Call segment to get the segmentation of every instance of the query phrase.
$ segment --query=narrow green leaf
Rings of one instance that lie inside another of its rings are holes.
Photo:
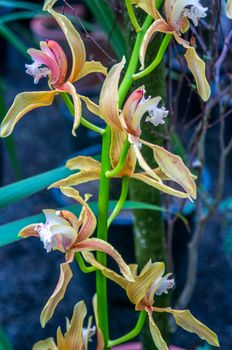
[[[47,187],[54,182],[57,181],[74,173],[64,167],[62,167],[28,178],[0,188],[0,208],[5,207],[12,203],[14,203],[27,197]]]
[[[109,42],[114,50],[120,60],[126,51],[126,47],[125,40],[123,33],[119,25],[116,17],[111,9],[104,0],[85,0],[85,2],[96,19],[100,25],[101,25],[109,40]]]
[[[0,247],[14,242],[21,239],[18,235],[18,233],[21,229],[30,224],[44,222],[45,218],[43,214],[38,214],[33,216],[24,218],[10,223],[5,224],[0,226]],[[155,205],[139,202],[131,201],[126,201],[123,207],[123,209],[127,210],[132,209],[146,209],[156,211],[163,211],[161,212],[167,211],[163,208]],[[61,209],[72,211],[75,215],[79,215],[80,211],[80,205],[73,205]],[[97,202],[91,202],[89,204],[94,213],[97,214],[97,210],[98,204]],[[117,201],[109,201],[109,210],[112,211],[117,203]],[[58,169],[54,169],[56,170],[49,173],[53,172],[53,176],[55,175],[55,171],[57,171],[59,176],[61,173],[60,169],[65,169],[67,172],[67,168],[62,168]],[[186,223],[187,221],[182,215],[177,215]],[[43,175],[45,178],[43,181],[45,181],[47,172]],[[1,198],[1,192],[0,195]],[[41,183],[41,178],[40,181]]]
[[[13,350],[13,348],[10,343],[7,337],[6,336],[6,335],[2,328],[0,328],[0,349],[3,350]]]
[[[22,1],[0,0],[0,7],[8,7],[22,9],[33,10],[37,12],[37,11],[41,11],[41,6],[36,4],[30,3],[32,2]]]

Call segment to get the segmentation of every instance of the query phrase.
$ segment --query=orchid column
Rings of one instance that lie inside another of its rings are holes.
[[[146,210],[135,210],[134,213],[135,220],[134,229],[136,255],[137,263],[142,267],[146,262],[148,256],[157,261],[166,261],[165,248],[165,237],[164,224],[160,212],[150,212]],[[162,96],[162,102],[165,95],[165,85],[164,64],[162,61],[161,64],[148,76],[138,81],[138,86],[145,85],[147,95]],[[149,187],[144,183],[131,180],[130,192],[131,198],[138,201],[149,203],[157,205],[161,205],[161,199],[160,192],[153,188]],[[163,139],[156,134],[160,131],[158,125],[155,129],[150,123],[142,122],[143,137],[151,142],[159,145],[163,145]],[[135,39],[136,34],[127,17],[127,11],[125,11],[125,20],[127,35],[128,57],[130,57],[131,52],[129,52]],[[146,350],[154,349],[154,344],[149,334],[149,327],[144,328],[142,335],[143,349]],[[148,65],[152,59],[153,60],[160,46],[161,42],[160,37],[157,37],[148,52],[147,57]],[[167,317],[159,313],[157,322],[163,334],[167,335],[168,332]],[[144,157],[149,164],[154,164],[154,159],[153,154],[150,149],[143,147],[142,152]],[[163,295],[160,301],[163,306],[169,303],[170,295]],[[137,18],[144,20],[144,13],[138,10]]]

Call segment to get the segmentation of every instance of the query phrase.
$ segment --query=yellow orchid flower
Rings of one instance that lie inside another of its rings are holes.
[[[226,14],[228,18],[232,19],[232,0],[227,0],[226,9]]]
[[[153,312],[164,312],[172,314],[177,324],[188,332],[197,334],[201,339],[205,340],[210,344],[214,346],[219,347],[218,337],[214,332],[195,318],[189,310],[176,310],[169,307],[165,308],[160,308],[152,306],[156,302],[156,298],[164,293],[167,294],[169,289],[171,289],[174,285],[174,279],[171,273],[164,275],[165,267],[163,262],[157,262],[153,263],[149,261],[138,275],[138,266],[135,264],[129,266],[134,278],[133,282],[128,281],[123,277],[99,263],[94,257],[93,254],[87,252],[83,254],[86,261],[100,270],[108,278],[120,285],[125,290],[130,301],[134,304],[137,311],[146,311],[148,315],[150,330],[153,340],[158,350],[168,350],[168,347],[152,317]]]
[[[112,257],[117,263],[122,274],[130,280],[134,280],[129,268],[124,261],[121,256],[109,243],[97,238],[91,238],[96,226],[96,218],[86,202],[90,198],[90,194],[85,196],[85,200],[80,196],[78,191],[68,187],[63,187],[61,190],[63,194],[74,199],[82,205],[82,210],[78,219],[72,212],[64,210],[59,211],[55,210],[43,210],[47,221],[44,223],[39,223],[30,225],[21,230],[19,234],[21,237],[26,238],[31,236],[40,238],[47,252],[54,250],[58,250],[65,254],[66,262],[60,265],[60,277],[57,285],[53,293],[49,299],[42,312],[40,317],[41,325],[44,327],[53,314],[57,305],[64,296],[68,284],[73,276],[69,265],[73,260],[76,252],[93,251],[100,251],[105,253]]]
[[[69,93],[73,100],[75,113],[72,134],[76,136],[75,129],[80,125],[81,111],[81,96],[77,94],[73,83],[88,74],[95,72],[106,74],[106,68],[99,62],[92,61],[86,62],[86,53],[84,44],[78,32],[68,18],[54,10],[53,7],[57,0],[47,0],[44,5],[43,10],[49,12],[55,19],[63,31],[71,50],[72,58],[72,65],[68,74],[69,69],[66,55],[62,48],[57,42],[50,40],[40,42],[40,50],[34,49],[29,49],[28,52],[34,62],[26,67],[26,72],[34,77],[34,83],[37,84],[40,79],[48,76],[50,91],[44,91],[24,92],[17,95],[11,107],[5,117],[2,123],[0,133],[1,137],[6,137],[10,135],[18,121],[27,113],[36,108],[44,106],[52,105],[55,95],[64,92]]]
[[[179,156],[174,155],[163,148],[145,141],[140,138],[141,132],[140,123],[144,114],[148,112],[149,116],[146,117],[146,121],[154,125],[163,124],[168,112],[164,107],[158,108],[161,98],[159,97],[145,99],[145,91],[143,87],[135,90],[129,97],[125,103],[122,111],[119,111],[118,104],[118,84],[121,72],[125,63],[124,57],[121,62],[113,66],[106,78],[104,82],[100,96],[99,105],[94,107],[87,102],[87,107],[104,118],[105,122],[112,128],[112,134],[110,154],[113,169],[118,163],[124,142],[127,138],[132,146],[129,151],[124,167],[118,176],[129,176],[137,180],[141,181],[166,193],[182,198],[196,198],[196,186],[192,175]],[[89,181],[99,179],[100,175],[101,167],[100,163],[88,157],[77,157],[68,161],[66,165],[69,169],[76,170],[82,170],[77,174],[72,175],[66,179],[57,182],[49,187],[72,186]],[[142,144],[151,148],[153,152],[155,160],[159,167],[152,170],[143,157],[140,150]],[[177,190],[163,183],[163,180],[172,181],[182,187],[184,191]],[[136,160],[145,172],[135,173]]]
[[[92,325],[92,317],[89,317],[88,322],[87,328],[83,328],[84,320],[86,316],[87,312],[85,304],[82,300],[75,305],[72,317],[70,322],[66,318],[66,332],[63,336],[60,326],[57,330],[56,343],[53,338],[48,338],[44,340],[38,342],[33,346],[32,350],[88,350],[88,344],[92,341],[91,337],[95,335],[97,326],[97,346],[96,350],[104,350],[104,342],[103,337],[101,331],[98,327],[98,323],[96,305],[96,295],[93,299],[93,304],[95,317],[96,327]]]
[[[144,65],[145,57],[148,45],[153,36],[157,32],[168,33],[173,35],[178,44],[182,45],[186,49],[185,58],[189,68],[195,79],[198,93],[204,101],[207,101],[210,95],[210,87],[206,78],[204,61],[197,55],[195,48],[190,46],[190,43],[182,38],[180,34],[187,31],[189,27],[189,20],[191,20],[194,26],[197,26],[200,19],[206,17],[207,7],[203,7],[200,3],[200,0],[166,0],[164,5],[166,21],[161,15],[156,8],[155,4],[155,0],[132,0],[132,3],[141,8],[155,19],[154,23],[148,28],[143,40],[140,51],[140,55],[141,69],[144,69]]]

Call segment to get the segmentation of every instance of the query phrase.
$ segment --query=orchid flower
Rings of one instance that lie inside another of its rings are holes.
[[[189,68],[195,79],[198,93],[204,101],[207,101],[210,95],[210,87],[206,78],[205,71],[205,62],[198,56],[194,47],[190,46],[190,43],[182,38],[181,34],[186,32],[189,28],[189,20],[191,20],[194,26],[198,26],[199,19],[206,17],[207,7],[203,7],[200,3],[200,0],[166,0],[164,7],[165,9],[166,21],[161,15],[156,8],[155,4],[155,0],[132,0],[132,3],[141,8],[155,19],[154,23],[148,28],[143,40],[140,51],[140,55],[141,69],[144,69],[144,65],[145,57],[148,45],[153,36],[157,32],[168,33],[173,35],[178,44],[182,45],[186,49],[185,58]]]
[[[162,99],[159,97],[145,99],[145,91],[143,87],[136,90],[131,94],[125,103],[122,111],[119,111],[118,104],[118,84],[121,72],[125,63],[124,57],[121,62],[112,67],[104,82],[100,96],[99,107],[94,109],[95,113],[101,115],[105,121],[112,128],[111,147],[110,151],[111,163],[113,168],[117,165],[125,139],[128,139],[132,146],[129,151],[124,167],[118,176],[129,176],[137,180],[141,181],[162,191],[181,198],[196,198],[196,186],[193,180],[193,176],[184,164],[180,157],[169,152],[162,147],[150,143],[140,139],[141,131],[140,123],[143,116],[147,111],[149,115],[145,120],[153,125],[153,127],[164,123],[168,113],[164,107],[157,107]],[[77,157],[68,161],[66,165],[69,169],[76,170],[82,170],[77,174],[73,175],[52,185],[56,187],[63,186],[72,186],[89,181],[99,179],[101,168],[101,164],[89,157]],[[141,145],[146,145],[152,149],[158,168],[153,169],[147,164],[140,151]],[[173,181],[184,189],[184,191],[177,190],[163,183],[163,180]],[[145,172],[135,173],[136,160]]]
[[[69,44],[72,56],[72,66],[68,67],[67,57],[61,46],[57,42],[50,40],[40,42],[40,50],[36,49],[29,49],[28,52],[34,62],[31,64],[26,64],[26,72],[34,77],[34,82],[36,85],[41,78],[48,77],[48,81],[51,91],[44,91],[24,92],[17,95],[11,107],[3,120],[0,133],[2,137],[6,137],[11,134],[17,122],[27,113],[36,108],[44,106],[48,106],[52,104],[55,96],[60,93],[66,92],[71,95],[74,105],[74,120],[72,134],[76,135],[75,131],[79,125],[82,111],[81,108],[81,96],[77,94],[76,90],[73,83],[90,73],[97,72],[106,75],[106,68],[99,62],[92,61],[86,62],[86,53],[83,41],[71,22],[68,18],[54,10],[53,7],[57,0],[46,0],[42,10],[49,12],[57,22],[63,31]]]
[[[130,301],[134,304],[137,311],[146,311],[149,319],[150,331],[154,342],[158,350],[168,350],[168,347],[161,334],[152,316],[153,312],[164,312],[172,314],[177,324],[184,329],[189,332],[197,334],[201,339],[205,340],[211,345],[219,347],[217,335],[193,316],[189,310],[176,310],[169,307],[165,308],[161,308],[153,306],[156,301],[157,297],[163,294],[167,294],[169,289],[173,288],[174,284],[174,279],[171,273],[164,275],[165,267],[163,262],[157,262],[153,263],[149,261],[138,275],[138,266],[135,264],[129,266],[134,278],[133,283],[125,279],[125,278],[99,263],[94,257],[93,254],[87,252],[83,254],[86,261],[100,270],[108,278],[121,286],[125,290]]]
[[[87,312],[85,304],[82,300],[75,305],[72,317],[70,322],[67,318],[66,321],[66,332],[63,336],[60,326],[57,330],[56,344],[53,338],[48,338],[44,340],[38,342],[33,346],[32,350],[88,350],[88,345],[92,340],[92,336],[94,336],[96,332],[96,327],[92,325],[92,317],[89,317],[88,322],[87,328],[83,328],[84,320],[86,316]],[[103,337],[101,331],[98,327],[98,322],[96,308],[96,297],[93,298],[93,303],[95,318],[97,329],[97,350],[104,350],[104,344]]]
[[[64,296],[68,284],[73,276],[69,265],[73,260],[76,252],[93,251],[100,251],[106,253],[114,259],[118,265],[123,275],[130,280],[134,280],[129,268],[124,261],[119,253],[108,243],[100,239],[94,238],[90,238],[94,231],[96,226],[96,218],[86,202],[90,198],[89,194],[85,195],[85,200],[80,196],[78,191],[68,187],[63,187],[61,190],[63,194],[74,199],[80,204],[82,205],[82,210],[78,219],[72,212],[64,210],[59,211],[55,210],[43,210],[47,221],[44,223],[39,223],[30,225],[21,230],[19,234],[21,237],[26,238],[30,236],[37,237],[42,241],[47,252],[54,250],[58,250],[65,254],[66,262],[60,265],[60,277],[57,285],[53,293],[49,299],[42,312],[40,318],[43,328],[53,314],[57,305]]]
[[[228,18],[232,19],[232,0],[227,0],[226,9],[226,14]]]

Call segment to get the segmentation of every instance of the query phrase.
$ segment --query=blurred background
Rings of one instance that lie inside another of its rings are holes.
[[[191,77],[185,67],[181,50],[173,43],[165,56],[166,102],[170,120],[167,130],[160,135],[174,152],[181,155],[198,176],[199,193],[196,203],[178,201],[162,196],[163,219],[165,230],[169,270],[174,272],[176,284],[172,297],[172,305],[188,307],[194,315],[217,333],[223,350],[230,350],[232,346],[232,305],[231,301],[232,287],[231,279],[232,269],[232,179],[231,130],[232,125],[231,80],[232,75],[231,56],[232,25],[225,15],[225,1],[202,1],[202,4],[209,7],[208,17],[203,20],[199,28],[191,27],[190,39],[198,41],[198,53],[206,60],[208,76],[213,94],[205,105],[200,101]],[[63,255],[55,252],[48,255],[38,239],[21,240],[7,245],[0,240],[1,246],[0,255],[0,349],[31,349],[36,341],[55,335],[58,325],[64,325],[66,316],[70,317],[76,301],[84,298],[91,314],[91,301],[94,291],[94,277],[82,274],[73,262],[72,267],[74,275],[64,299],[58,307],[53,318],[43,330],[39,324],[39,314],[58,281],[59,265],[63,260]],[[0,141],[0,184],[2,188],[15,182],[64,166],[68,159],[78,154],[100,156],[101,141],[99,136],[81,126],[76,139],[71,136],[72,118],[61,99],[57,96],[53,105],[47,108],[39,108],[23,118],[17,125],[12,136]],[[43,78],[35,87],[32,77],[25,73],[25,64],[32,62],[26,52],[27,48],[38,47],[39,41],[49,39],[57,40],[68,53],[64,37],[56,24],[49,16],[41,13],[42,1],[9,1],[0,1],[0,118],[4,117],[16,94],[25,91],[48,90],[47,81]],[[96,1],[58,1],[59,9],[71,18],[82,35],[86,46],[88,59],[99,60],[110,68],[130,45],[123,1],[103,0],[97,1],[103,11],[108,11],[112,17],[107,25],[94,5]],[[43,209],[61,207],[71,204],[56,190],[46,190],[47,184],[41,191],[13,204],[3,205],[0,214],[0,234],[7,231],[7,223],[40,213]],[[109,283],[110,317],[111,338],[116,338],[133,328],[137,317],[122,291]],[[125,211],[117,218],[111,229],[110,241],[121,253],[129,264],[135,261],[133,234],[133,212]],[[170,342],[185,349],[211,349],[196,337],[176,328],[170,323]],[[79,92],[97,101],[103,78],[96,74],[80,81],[76,86]],[[97,201],[98,183],[94,182],[78,188],[82,193],[93,192],[93,201]],[[112,198],[117,199],[121,188],[116,180],[111,189]],[[100,121],[84,109],[85,118],[101,125]],[[197,252],[199,261],[193,265],[190,257]],[[178,135],[178,142],[171,143],[174,132]],[[194,286],[186,296],[191,279]],[[178,212],[185,217],[185,222],[177,217]]]

